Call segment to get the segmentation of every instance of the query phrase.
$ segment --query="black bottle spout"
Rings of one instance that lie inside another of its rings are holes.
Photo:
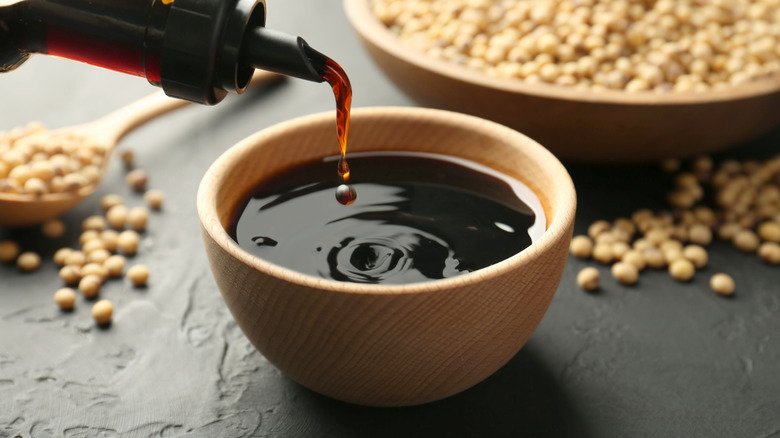
[[[324,82],[323,78],[326,56],[311,48],[303,38],[259,26],[248,30],[242,45],[240,59],[255,68],[316,82]]]

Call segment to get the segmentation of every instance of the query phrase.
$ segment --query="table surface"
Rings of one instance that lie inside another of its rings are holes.
[[[0,437],[179,437],[526,436],[673,436],[780,437],[780,271],[724,244],[713,244],[710,265],[689,284],[676,283],[663,271],[644,273],[636,287],[619,286],[602,266],[602,290],[591,295],[575,287],[575,273],[588,263],[571,258],[548,312],[527,345],[505,367],[477,386],[442,401],[408,408],[368,408],[334,401],[299,386],[280,373],[250,345],[232,319],[216,287],[203,252],[194,197],[202,174],[223,151],[247,135],[283,120],[335,108],[330,88],[324,85],[289,79],[279,85],[232,97],[214,107],[192,105],[141,127],[123,140],[121,147],[134,150],[138,166],[150,172],[150,185],[167,193],[164,211],[153,214],[139,254],[131,261],[152,267],[149,288],[135,289],[126,280],[107,283],[101,295],[115,303],[114,323],[105,330],[93,326],[88,304],[78,300],[75,312],[60,313],[51,298],[61,284],[50,255],[61,246],[76,246],[81,219],[97,212],[99,197],[119,192],[132,206],[143,202],[126,187],[119,160],[114,160],[97,194],[63,217],[69,230],[61,240],[43,239],[37,229],[0,230],[0,240],[11,238],[45,257],[39,271],[23,275],[14,266],[0,265]],[[53,128],[87,122],[155,90],[143,80],[67,61],[37,55],[25,65],[0,77],[0,130],[38,120]],[[303,8],[300,2],[269,1],[268,27],[303,36],[311,45],[340,62],[353,80],[355,106],[413,105],[369,60],[335,1],[308,0]],[[668,178],[654,166],[610,167],[568,164],[578,192],[577,233],[583,232],[592,220],[626,215],[640,207],[662,208]],[[717,157],[766,157],[778,149],[779,131]],[[721,298],[708,290],[707,277],[720,269],[731,273],[739,286],[733,298]]]

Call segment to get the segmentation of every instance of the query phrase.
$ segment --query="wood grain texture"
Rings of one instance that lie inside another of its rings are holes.
[[[649,162],[671,157],[690,157],[723,149],[757,137],[780,124],[780,78],[767,79],[726,90],[703,93],[685,92],[661,93],[630,93],[609,90],[597,92],[545,84],[526,84],[522,80],[490,77],[476,70],[425,55],[402,43],[373,16],[366,0],[343,0],[347,16],[372,58],[390,79],[409,96],[424,106],[454,110],[490,119],[514,128],[532,137],[564,160],[595,162]]]
[[[327,396],[354,403],[381,406],[402,406],[429,402],[463,391],[491,375],[517,353],[543,317],[563,272],[572,231],[576,199],[573,185],[564,167],[549,152],[530,139],[502,125],[469,116],[437,110],[405,108],[360,108],[353,112],[349,151],[409,150],[449,154],[485,164],[523,181],[539,194],[547,219],[547,232],[528,249],[496,265],[456,278],[406,285],[363,285],[337,282],[299,274],[251,256],[236,245],[225,229],[238,203],[265,176],[304,161],[334,154],[337,150],[333,112],[298,119],[263,130],[230,149],[213,164],[201,182],[197,201],[203,236],[212,271],[229,309],[246,335],[267,359],[295,381]]]

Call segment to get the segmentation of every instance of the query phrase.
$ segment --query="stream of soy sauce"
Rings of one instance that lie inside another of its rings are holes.
[[[340,147],[340,158],[338,162],[338,173],[341,178],[343,183],[337,187],[335,195],[338,202],[344,205],[352,204],[356,200],[357,196],[356,190],[350,185],[346,184],[350,176],[350,169],[346,157],[347,143],[349,128],[352,93],[351,85],[348,77],[341,66],[330,58],[326,58],[324,67],[322,69],[322,78],[329,83],[333,91],[337,107],[336,122],[337,120],[337,135]]]

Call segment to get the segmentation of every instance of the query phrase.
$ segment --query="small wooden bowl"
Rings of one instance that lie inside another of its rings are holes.
[[[613,90],[597,92],[547,84],[527,84],[521,80],[491,77],[476,70],[431,57],[415,50],[397,39],[372,13],[367,0],[344,0],[346,15],[373,59],[392,81],[409,96],[424,106],[453,110],[490,119],[514,128],[537,140],[563,160],[598,162],[645,162],[674,157],[681,158],[690,157],[737,145],[767,132],[780,123],[780,78],[763,80],[726,90],[707,92],[631,93]]]
[[[292,379],[317,392],[347,402],[378,406],[399,406],[426,403],[463,391],[494,373],[520,350],[543,316],[562,276],[573,226],[576,198],[573,184],[564,167],[551,153],[524,135],[490,121],[446,111],[415,108],[361,108],[352,112],[349,152],[399,150],[449,154],[481,163],[525,182],[539,196],[547,218],[547,231],[525,251],[492,266],[454,278],[403,285],[372,285],[340,282],[304,275],[257,258],[239,247],[225,231],[241,201],[264,177],[299,163],[336,154],[335,113],[329,112],[292,120],[258,132],[229,149],[209,168],[199,187],[197,205],[205,246],[214,277],[233,316],[252,343],[272,363]]]

